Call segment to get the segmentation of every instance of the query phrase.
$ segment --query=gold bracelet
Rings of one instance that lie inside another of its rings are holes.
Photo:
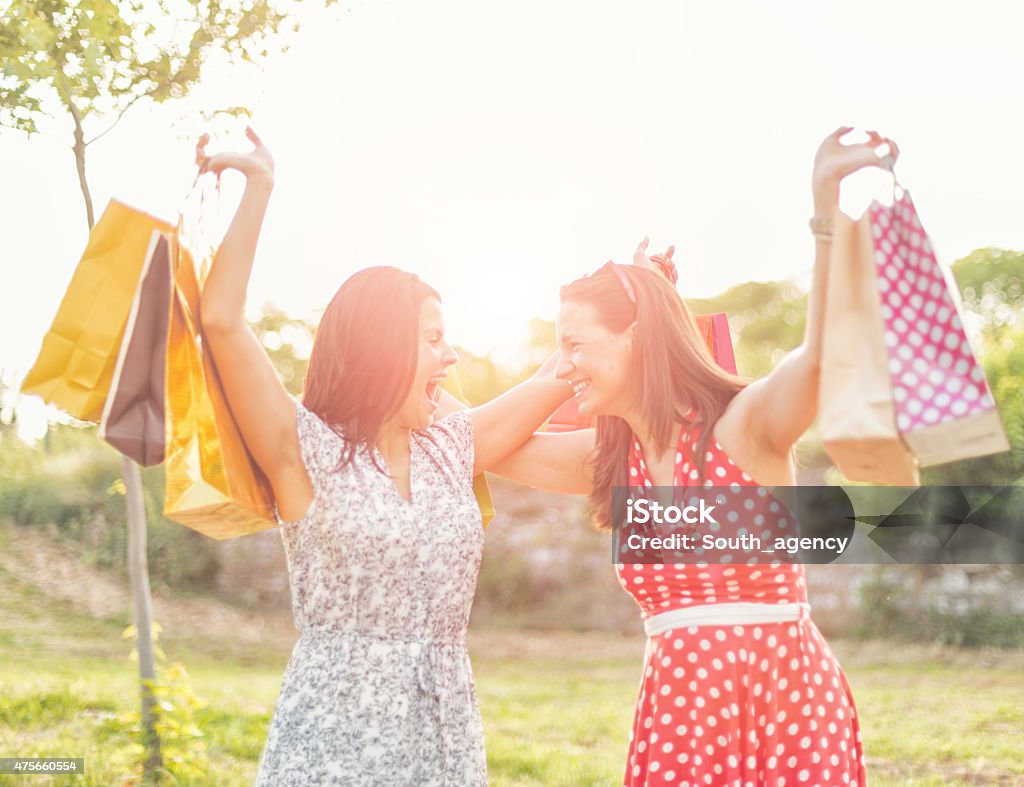
[[[824,217],[816,215],[809,220],[809,225],[812,235],[818,240],[826,242],[831,241],[833,237],[834,225],[833,220],[829,217]]]

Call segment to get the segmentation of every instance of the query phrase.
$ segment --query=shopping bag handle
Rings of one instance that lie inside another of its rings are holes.
[[[895,172],[895,159],[891,151],[885,155],[882,159],[883,166],[891,175],[893,179],[893,201],[894,203],[905,195],[906,191],[905,187],[900,183]]]
[[[214,189],[217,198],[218,208],[221,194],[220,189],[220,175],[211,172],[199,170],[197,166],[197,171],[192,183],[181,202],[181,207],[179,211],[179,217],[184,215],[190,204],[198,197],[199,203],[196,210],[197,222],[202,215],[206,203],[209,179],[203,176],[210,175],[216,179]]]
[[[203,220],[207,205],[210,179],[206,175],[214,176],[217,209],[219,213],[220,197],[220,177],[214,173],[197,170],[193,182],[181,203],[178,215],[178,234],[189,240],[194,249],[212,250],[216,244],[209,236],[208,227],[209,220]]]

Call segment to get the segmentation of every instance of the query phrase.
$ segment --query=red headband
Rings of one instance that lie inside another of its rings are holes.
[[[628,276],[617,264],[612,261],[608,261],[598,272],[607,268],[611,270],[617,278],[630,301],[636,306],[637,300],[634,288]]]

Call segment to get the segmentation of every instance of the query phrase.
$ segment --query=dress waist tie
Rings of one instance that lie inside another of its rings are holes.
[[[792,622],[809,618],[810,606],[807,602],[799,602],[775,604],[751,602],[729,602],[727,603],[704,604],[674,609],[651,616],[644,621],[645,630],[648,637],[653,637],[670,630],[692,626],[750,625],[754,624]]]

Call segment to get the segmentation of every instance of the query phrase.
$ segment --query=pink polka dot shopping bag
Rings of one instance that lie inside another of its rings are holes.
[[[963,326],[955,283],[944,275],[908,192],[897,185],[891,207],[874,201],[862,217],[856,221],[837,211],[835,222],[826,299],[819,406],[819,427],[824,446],[845,476],[851,480],[914,486],[919,484],[918,468],[1010,450],[999,413]]]

